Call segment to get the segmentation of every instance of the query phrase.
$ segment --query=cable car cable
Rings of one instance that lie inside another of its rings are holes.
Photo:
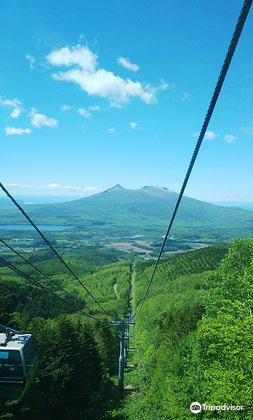
[[[30,276],[23,272],[1,257],[0,258],[0,263],[1,263],[9,268],[17,274],[24,278],[34,285],[46,291],[47,293],[52,294],[62,301],[67,305],[70,306],[76,311],[77,308],[71,303],[66,301],[65,299],[58,295],[54,292],[38,282],[34,279],[30,277]],[[97,319],[91,315],[86,313],[83,313],[84,315],[93,319],[97,321]]]
[[[37,226],[31,219],[27,213],[4,186],[0,181],[0,187],[2,190],[10,199],[23,215],[27,220],[34,228],[37,232],[47,244],[53,252],[67,269],[85,290],[100,308],[109,318],[113,319],[111,316],[102,306],[89,290],[82,282],[79,278],[65,261],[59,254],[58,252]]]
[[[57,288],[61,290],[65,293],[71,298],[75,300],[79,304],[82,302],[79,302],[77,298],[69,293],[68,291],[59,285],[52,279],[44,273],[28,260],[21,254],[5,242],[4,240],[0,239],[0,241],[14,253],[20,257],[22,259],[29,265],[42,275],[48,280],[54,284]],[[85,303],[84,305],[88,311],[92,311]],[[101,318],[102,319],[99,314],[95,314]]]
[[[182,186],[169,223],[168,227],[152,272],[148,284],[143,300],[139,302],[140,310],[143,306],[144,302],[148,296],[149,290],[153,281],[156,270],[169,235],[180,204],[186,187],[200,149],[207,129],[220,93],[229,68],[241,34],[249,12],[252,4],[252,0],[245,0],[242,7],[229,47],[224,61],[207,111],[205,117],[193,154],[190,161]]]
[[[64,302],[66,304],[73,307],[73,305],[69,302],[68,302],[64,299],[58,295],[53,291],[49,289],[45,286],[39,283],[39,282],[32,278],[27,274],[23,272],[9,262],[4,259],[1,256],[0,259],[0,263],[6,266],[16,273],[17,274],[18,274],[25,278],[34,285],[39,287],[40,288],[45,290],[49,293],[53,294],[53,295],[57,296],[57,298]]]
[[[1,244],[2,243],[14,253],[27,263],[29,265],[33,268],[45,278],[54,284],[57,288],[61,290],[71,298],[77,300],[75,296],[71,295],[68,291],[59,285],[51,278],[44,273],[39,269],[32,263],[21,254],[4,241],[5,240],[0,239]],[[85,307],[89,310],[91,310],[86,304]]]

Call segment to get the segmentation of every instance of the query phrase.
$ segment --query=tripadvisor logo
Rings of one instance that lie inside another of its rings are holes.
[[[199,413],[201,410],[201,404],[197,402],[193,402],[190,406],[190,409],[192,413]]]
[[[233,411],[238,410],[236,411],[244,410],[244,406],[239,405],[233,406],[235,405],[229,405],[225,404],[220,406],[211,405],[203,404],[201,406],[201,404],[197,402],[193,402],[190,406],[190,408],[191,412],[195,414],[200,412],[203,408],[204,411]]]

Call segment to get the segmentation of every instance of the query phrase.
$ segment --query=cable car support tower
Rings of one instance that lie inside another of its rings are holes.
[[[131,336],[129,332],[129,328],[134,326],[134,321],[132,301],[132,296],[133,282],[134,272],[133,261],[130,267],[130,280],[129,301],[128,312],[124,318],[112,321],[113,325],[119,328],[119,350],[118,373],[118,387],[120,391],[124,391],[124,370],[127,365],[127,351],[129,347],[129,339]]]

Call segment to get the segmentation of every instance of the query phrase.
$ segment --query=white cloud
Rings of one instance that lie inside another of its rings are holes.
[[[139,130],[145,130],[145,129],[144,127],[139,125],[137,122],[133,121],[129,123],[129,127],[134,130],[138,129]]]
[[[217,137],[218,135],[218,134],[211,130],[207,130],[209,131],[206,131],[204,138],[207,140],[211,140]],[[193,135],[193,137],[198,138],[200,133],[198,132],[194,132]]]
[[[170,87],[173,88],[174,86],[174,84],[169,85],[166,81],[162,79],[160,85],[157,89],[157,91],[164,91],[170,88]]]
[[[27,128],[24,129],[20,128],[6,126],[4,130],[6,135],[8,136],[12,135],[16,135],[31,134],[31,129]]]
[[[20,116],[21,112],[22,112],[20,108],[14,108],[10,115],[11,118],[16,119]]]
[[[13,109],[10,115],[11,118],[16,119],[18,118],[22,111],[21,107],[22,103],[20,100],[16,99],[11,99],[13,100],[7,99],[2,99],[0,96],[0,105],[7,107],[9,107],[13,108]]]
[[[79,108],[77,112],[82,116],[86,118],[90,118],[91,115],[90,112],[87,111],[87,110],[83,108]]]
[[[230,143],[234,141],[235,139],[236,141],[236,136],[232,134],[226,134],[224,138],[227,143]]]
[[[89,193],[89,192],[91,193],[96,191],[96,188],[92,187],[86,187],[71,185],[66,185],[62,187],[63,189],[75,192],[84,192]]]
[[[133,121],[129,123],[129,125],[132,129],[136,129],[137,127],[137,122],[136,122]]]
[[[83,187],[86,192],[94,192],[98,190],[96,189],[98,188],[92,187],[86,186],[88,187]]]
[[[47,57],[48,62],[53,66],[62,67],[64,66],[70,68],[65,71],[61,71],[52,74],[52,79],[60,81],[66,81],[74,83],[81,87],[81,89],[91,96],[98,96],[109,101],[110,106],[115,107],[121,107],[125,104],[129,103],[132,98],[139,98],[147,104],[155,103],[156,99],[156,95],[159,90],[167,89],[167,85],[164,81],[158,88],[148,84],[144,84],[138,81],[135,82],[129,79],[125,79],[117,75],[112,72],[102,68],[98,68],[97,59],[97,55],[92,52],[87,46],[77,45],[71,48],[65,47],[51,52]]]
[[[90,51],[88,47],[79,44],[71,48],[67,47],[60,48],[62,49],[52,51],[47,57],[47,61],[54,66],[64,66],[69,67],[75,65],[79,66],[83,71],[92,72],[94,71],[97,64],[97,56]]]
[[[205,135],[205,139],[210,140],[211,140],[217,137],[217,135],[214,131],[208,130],[210,131],[206,131]]]
[[[98,111],[100,111],[100,107],[96,105],[92,105],[94,106],[89,106],[89,110],[93,112]]]
[[[108,128],[107,131],[107,132],[111,134],[115,134],[116,130],[115,128],[111,127],[112,128]]]
[[[43,186],[50,189],[59,189],[61,186],[59,184],[55,183],[52,183],[50,184]]]
[[[186,101],[190,99],[190,94],[187,92],[182,92],[181,100],[184,101]]]
[[[35,69],[34,68],[35,62],[36,62],[35,58],[31,55],[30,54],[26,54],[25,57],[25,58],[27,61],[31,70]]]
[[[42,126],[55,127],[58,125],[58,121],[53,118],[50,118],[43,114],[38,113],[36,109],[34,108],[32,108],[30,113],[29,115],[31,118],[31,125],[37,128],[41,128]]]
[[[62,106],[61,110],[63,111],[67,111],[72,109],[72,107],[68,105],[66,105],[66,104]]]
[[[89,106],[88,109],[81,108],[77,109],[77,112],[81,115],[87,118],[91,117],[90,116],[90,112],[93,112],[100,111],[100,107],[97,105],[91,105],[93,106]],[[68,105],[63,105],[61,109],[63,111],[68,111],[72,109],[72,107]]]
[[[8,183],[10,184],[6,184],[6,186],[15,189],[20,190],[39,191],[43,192],[44,191],[50,191],[50,192],[59,194],[62,193],[72,193],[91,194],[96,192],[98,188],[88,186],[70,185],[61,185],[57,183],[52,183],[41,185],[30,184]]]
[[[7,99],[3,100],[0,96],[0,104],[4,106],[9,106],[14,108],[17,107],[23,103],[19,100],[17,99],[9,100],[11,99]]]
[[[139,70],[139,66],[137,64],[131,63],[129,59],[125,57],[119,57],[118,59],[118,63],[122,66],[127,69],[135,72]]]

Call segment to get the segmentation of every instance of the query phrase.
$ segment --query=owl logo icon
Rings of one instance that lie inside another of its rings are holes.
[[[201,404],[197,402],[193,402],[190,406],[190,408],[191,412],[195,414],[200,412],[201,410]]]

